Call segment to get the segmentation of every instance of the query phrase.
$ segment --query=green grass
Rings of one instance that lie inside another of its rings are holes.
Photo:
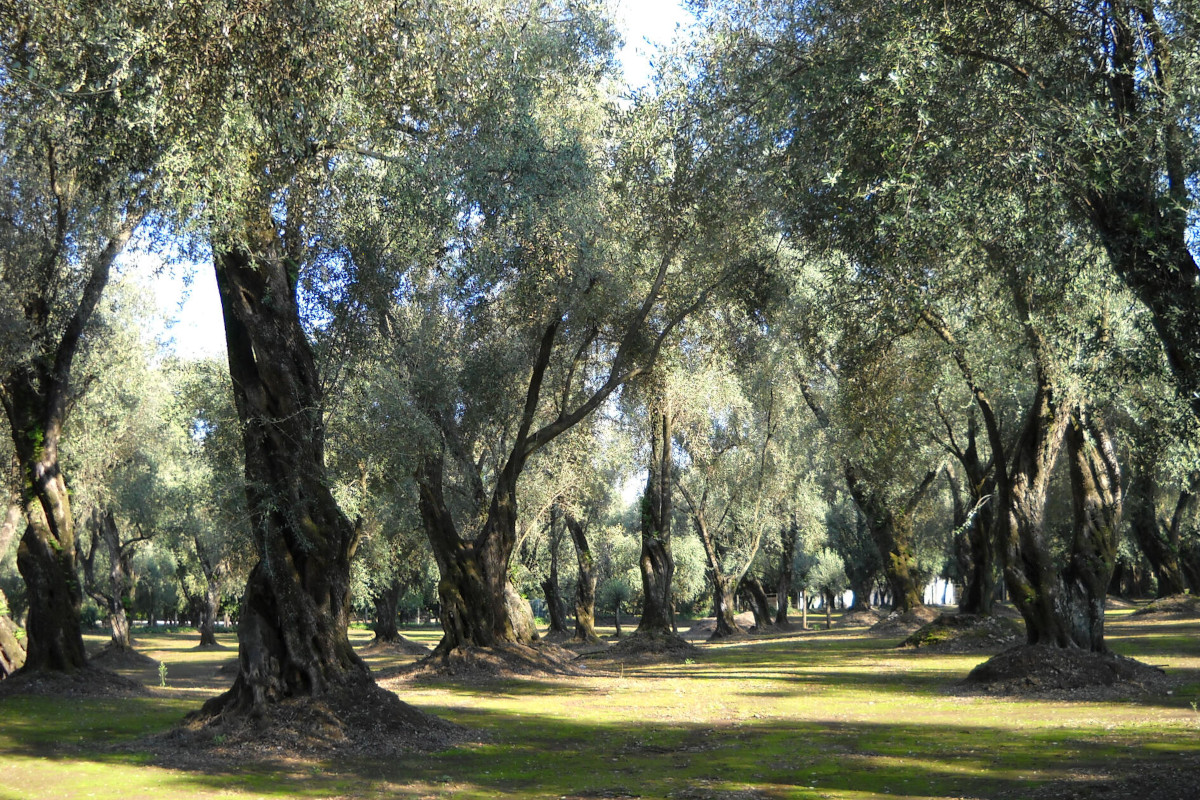
[[[1019,796],[1036,784],[1102,769],[1135,772],[1184,755],[1200,755],[1200,715],[1190,704],[1200,699],[1200,622],[1112,616],[1109,626],[1112,649],[1166,667],[1185,681],[1171,696],[1124,702],[1055,702],[952,695],[944,692],[983,657],[897,652],[894,640],[880,640],[841,630],[814,631],[776,639],[703,647],[692,663],[645,666],[575,679],[511,680],[485,686],[387,684],[408,702],[482,732],[481,741],[432,755],[422,753],[382,762],[289,760],[275,765],[216,765],[209,772],[152,767],[135,746],[139,736],[165,730],[232,679],[217,669],[236,655],[231,636],[224,651],[196,651],[194,633],[141,634],[139,649],[168,665],[167,689],[159,689],[155,667],[128,673],[156,689],[152,698],[116,701],[18,697],[0,701],[0,800],[12,798],[278,798],[462,798],[661,797],[694,798],[941,798]],[[404,634],[432,646],[439,632],[427,627]],[[105,749],[114,740],[132,743],[129,752]],[[372,657],[373,667],[386,667],[403,659]],[[369,642],[370,631],[354,629],[355,643]]]

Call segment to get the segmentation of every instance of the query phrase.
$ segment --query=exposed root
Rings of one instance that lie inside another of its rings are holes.
[[[407,752],[440,750],[473,738],[467,729],[425,713],[405,703],[393,693],[368,680],[358,680],[335,688],[320,697],[293,697],[247,709],[235,707],[214,711],[220,704],[207,703],[205,708],[188,716],[182,725],[169,732],[130,743],[127,748],[142,752],[149,750],[160,764],[185,767],[200,764],[268,761],[282,758],[343,756],[386,757]]]
[[[1129,658],[1110,653],[1096,653],[1075,648],[1062,648],[1034,645],[1020,645],[1006,650],[973,669],[963,683],[964,688],[982,691],[993,694],[1047,697],[1053,699],[1101,699],[1162,692],[1174,684],[1162,670]]]
[[[1023,642],[1025,637],[1020,627],[1010,619],[992,616],[967,614],[942,614],[910,635],[898,646],[936,653],[996,652]]]
[[[152,693],[142,684],[101,667],[90,665],[72,672],[65,672],[46,670],[33,671],[21,670],[0,683],[0,696],[27,695],[81,698],[103,698],[148,696]]]

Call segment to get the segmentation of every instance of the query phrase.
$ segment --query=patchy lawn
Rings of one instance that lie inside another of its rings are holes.
[[[122,700],[15,697],[0,699],[0,798],[91,798],[179,800],[186,798],[441,798],[910,798],[1083,797],[1158,773],[1196,780],[1200,749],[1200,620],[1132,616],[1125,609],[1109,616],[1109,642],[1114,651],[1163,667],[1179,681],[1171,693],[1108,702],[998,698],[949,692],[986,654],[941,655],[895,649],[899,639],[870,636],[862,629],[818,630],[725,645],[704,645],[690,662],[629,666],[600,674],[594,665],[583,678],[542,678],[467,685],[389,680],[383,683],[411,704],[477,730],[480,741],[432,755],[416,754],[387,761],[317,761],[287,756],[255,765],[213,763],[202,771],[156,767],[135,745],[139,737],[166,729],[232,681],[236,647],[232,635],[220,637],[227,650],[198,650],[192,631],[138,635],[138,649],[166,667],[164,688],[156,665],[121,671],[153,688],[152,697]],[[405,636],[432,647],[440,633],[429,627],[403,630]],[[373,669],[395,666],[412,658],[387,654],[368,657]],[[371,634],[355,629],[355,644],[366,646]],[[135,743],[132,748],[112,749],[113,742]]]

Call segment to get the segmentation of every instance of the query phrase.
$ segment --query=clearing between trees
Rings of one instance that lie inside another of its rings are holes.
[[[441,678],[403,669],[419,657],[370,645],[370,632],[354,628],[350,637],[383,686],[420,711],[453,723],[430,743],[374,758],[351,746],[334,755],[298,720],[294,730],[276,730],[251,752],[218,735],[204,745],[172,746],[172,732],[186,714],[231,684],[233,672],[222,668],[236,656],[232,634],[217,636],[228,649],[197,648],[192,630],[136,635],[138,646],[155,664],[116,670],[146,687],[145,696],[84,698],[47,695],[0,695],[0,763],[4,764],[3,798],[156,798],[166,800],[206,797],[389,798],[459,797],[468,798],[974,798],[1193,797],[1200,766],[1200,619],[1137,614],[1126,607],[1109,613],[1107,638],[1112,651],[1164,669],[1161,683],[1116,689],[992,694],[965,686],[966,675],[995,651],[947,653],[901,645],[900,636],[880,636],[861,626],[776,633],[718,644],[700,643],[687,659],[583,658],[575,675],[493,678],[483,673]],[[403,631],[414,641],[433,647],[441,630],[424,626]],[[87,636],[89,650],[103,646],[102,636]]]

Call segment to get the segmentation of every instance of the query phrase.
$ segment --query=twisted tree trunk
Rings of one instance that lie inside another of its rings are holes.
[[[321,388],[312,352],[299,318],[296,295],[298,272],[294,261],[284,255],[268,221],[254,254],[242,246],[214,247],[215,270],[224,316],[229,365],[243,438],[248,509],[258,561],[249,574],[239,620],[239,671],[231,690],[205,704],[200,715],[249,712],[292,697],[319,697],[335,690],[373,687],[368,668],[353,650],[347,635],[350,616],[350,564],[360,533],[343,514],[331,494],[325,468]]]
[[[863,479],[855,465],[846,463],[844,472],[851,495],[862,512],[868,528],[883,558],[885,574],[894,597],[897,610],[908,612],[923,605],[922,590],[916,571],[915,557],[912,550],[913,538],[912,516],[937,474],[934,470],[929,471],[901,509],[893,510],[881,495]]]
[[[671,443],[673,435],[671,414],[656,410],[651,413],[651,451],[646,489],[641,502],[641,548],[639,564],[643,588],[643,607],[637,633],[673,635],[673,620],[671,596],[671,585],[674,573],[674,563],[671,551],[672,479]]]
[[[127,612],[132,605],[133,576],[132,565],[132,542],[122,543],[114,515],[111,509],[101,511],[98,507],[93,509],[89,523],[90,541],[87,551],[80,549],[79,556],[88,593],[106,612],[111,632],[110,647],[119,650],[131,650],[133,646]],[[101,542],[104,546],[109,564],[107,580],[104,584],[96,578],[95,561]]]
[[[574,638],[579,641],[594,643],[601,642],[595,628],[596,575],[594,558],[588,544],[585,530],[578,520],[568,511],[564,511],[564,521],[573,541],[577,558],[577,576],[575,596],[575,629]]]
[[[1130,515],[1130,530],[1155,575],[1159,598],[1187,592],[1188,584],[1181,559],[1180,525],[1193,496],[1187,489],[1182,492],[1171,520],[1165,523],[1159,521],[1157,509],[1158,495],[1153,466],[1150,459],[1138,458],[1134,466],[1134,473],[1129,485]]]
[[[394,643],[401,640],[397,622],[397,614],[399,601],[404,588],[399,580],[391,580],[386,587],[375,592],[372,599],[375,612],[373,626],[374,636],[373,643]]]
[[[565,608],[559,587],[558,566],[558,552],[561,539],[562,520],[563,512],[556,502],[550,508],[550,530],[549,534],[550,560],[549,574],[541,584],[549,616],[549,633],[562,634],[568,633]]]
[[[798,533],[798,527],[794,519],[781,529],[781,550],[779,578],[777,585],[777,609],[775,619],[775,624],[780,627],[789,625],[789,598],[793,580],[793,564]]]
[[[738,590],[744,600],[749,602],[755,619],[755,629],[761,633],[772,626],[772,616],[767,596],[761,584],[753,574],[747,572],[738,583]],[[786,595],[781,602],[786,603]]]
[[[1098,652],[1107,651],[1104,639],[1104,614],[1107,589],[1115,567],[1123,500],[1120,471],[1112,439],[1100,415],[1085,407],[1076,409],[1066,434],[1073,502],[1074,531],[1069,560],[1062,576],[1073,642],[1076,646]]]

